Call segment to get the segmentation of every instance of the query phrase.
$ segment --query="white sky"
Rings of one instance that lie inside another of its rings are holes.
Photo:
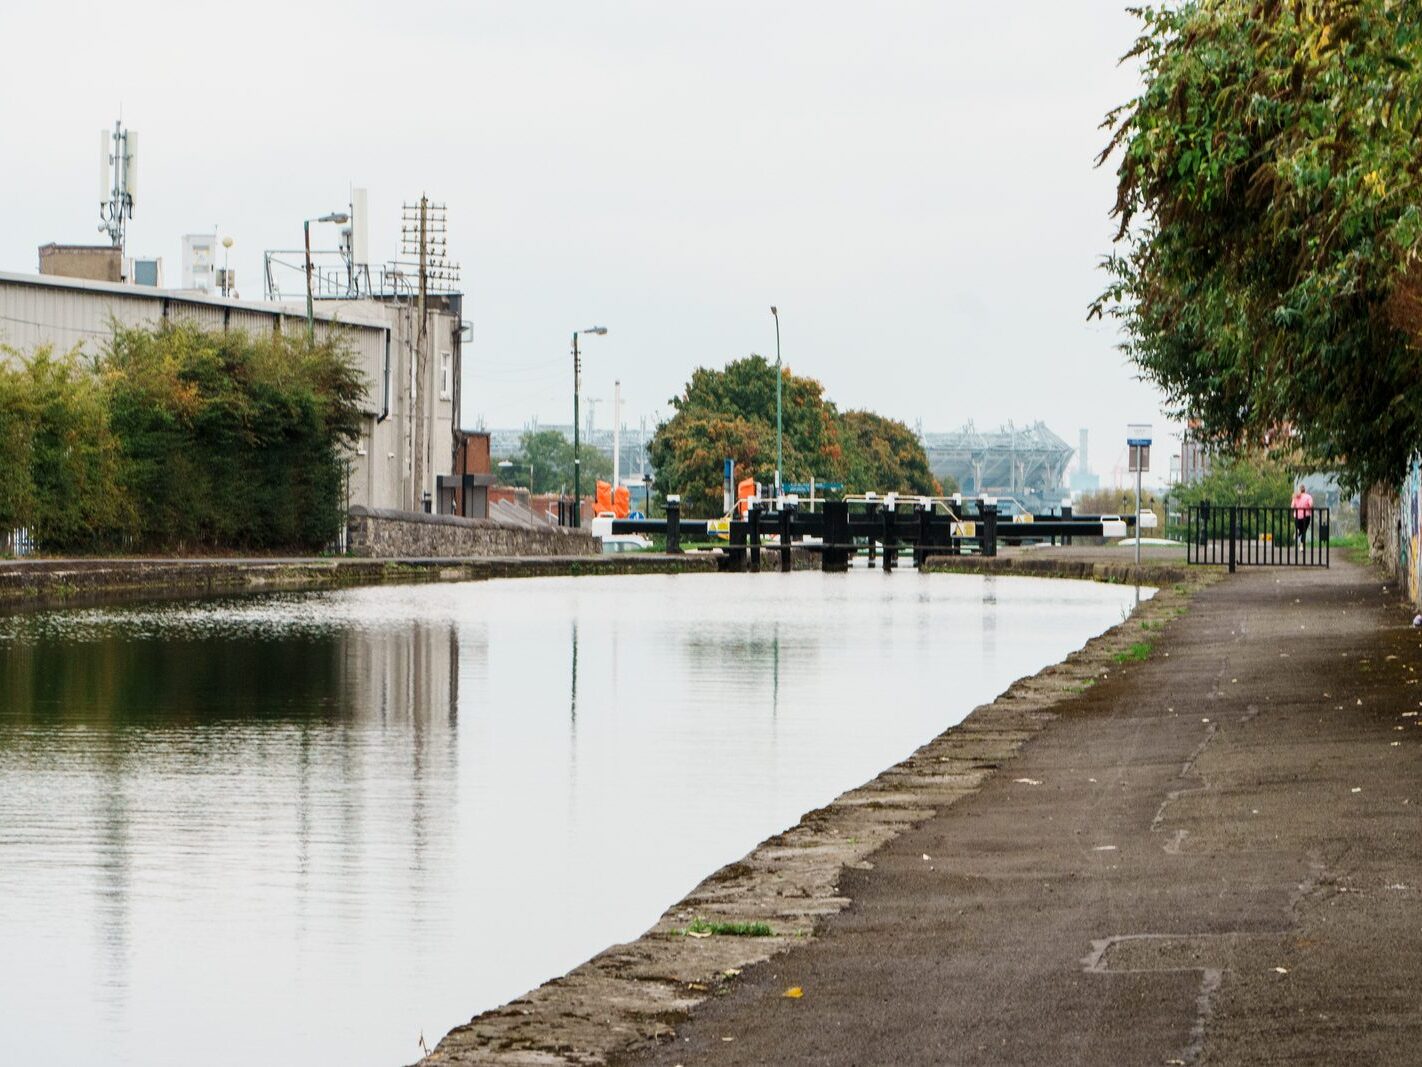
[[[819,377],[840,407],[867,407],[934,431],[1042,419],[1074,447],[1078,426],[1092,430],[1091,466],[1105,477],[1121,461],[1127,421],[1153,421],[1166,437],[1156,393],[1122,360],[1113,325],[1085,322],[1086,306],[1106,281],[1096,265],[1109,246],[1113,174],[1093,169],[1103,113],[1132,94],[1133,74],[1115,63],[1135,37],[1122,0],[665,3],[648,0],[313,4],[306,1],[56,3],[0,6],[0,112],[1,270],[35,272],[38,246],[49,241],[97,243],[97,131],[122,116],[141,135],[140,183],[129,253],[163,256],[167,283],[179,282],[181,234],[217,230],[236,239],[231,258],[243,297],[261,299],[261,250],[300,245],[302,218],[345,209],[351,184],[369,187],[372,249],[378,261],[398,252],[400,202],[426,192],[449,205],[451,255],[461,262],[475,341],[466,348],[465,421],[501,426],[571,417],[570,332],[599,323],[610,333],[586,344],[584,396],[602,397],[597,422],[609,426],[614,377],[622,378],[625,422],[666,411],[692,370],[757,351],[774,356],[773,303],[780,306],[784,358],[796,372]]]

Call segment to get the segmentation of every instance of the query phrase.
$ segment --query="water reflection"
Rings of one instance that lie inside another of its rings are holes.
[[[1120,617],[1121,590],[1071,583],[810,575],[545,580],[379,589],[0,617],[0,1049],[17,1062],[183,1063],[200,1047],[207,1062],[401,1063],[415,1058],[418,1034],[431,1037],[642,930],[706,873],[896,760],[1017,677],[1056,659]]]
[[[267,640],[246,629],[150,634],[140,612],[130,637],[122,613],[67,619],[62,637],[27,618],[3,620],[0,642],[0,896],[7,902],[0,923],[0,1045],[18,1061],[175,1063],[204,1026],[231,1028],[243,996],[259,1006],[298,991],[305,959],[329,952],[374,919],[369,908],[378,899],[430,942],[444,924],[450,871],[429,858],[449,846],[456,812],[460,639],[452,623],[413,625],[399,634],[345,629]],[[270,961],[240,962],[259,945]],[[473,633],[464,639],[473,660],[479,643]]]

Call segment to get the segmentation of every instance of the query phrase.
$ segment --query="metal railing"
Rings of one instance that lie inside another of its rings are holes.
[[[1292,507],[1221,506],[1205,503],[1186,509],[1185,526],[1188,562],[1192,564],[1227,565],[1232,573],[1239,566],[1279,566],[1328,567],[1330,563],[1330,512],[1328,508],[1314,508],[1306,515],[1296,515]]]

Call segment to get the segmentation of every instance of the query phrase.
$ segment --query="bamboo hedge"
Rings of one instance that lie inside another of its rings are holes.
[[[318,550],[334,539],[343,520],[346,458],[358,434],[365,383],[339,338],[311,344],[301,337],[205,331],[182,323],[150,329],[117,327],[99,356],[56,352],[48,345],[25,354],[0,346],[0,529],[27,528],[42,551]]]

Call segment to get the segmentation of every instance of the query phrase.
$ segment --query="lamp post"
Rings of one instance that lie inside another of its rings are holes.
[[[224,248],[224,259],[221,291],[224,298],[230,297],[232,289],[232,278],[229,263],[229,254],[235,240],[228,234],[222,238],[222,244]]]
[[[783,459],[782,446],[783,431],[782,408],[782,381],[780,341],[778,310],[776,306],[771,306],[770,310],[775,321],[776,337],[776,408],[777,454],[775,477],[775,487],[777,499],[780,495]]]
[[[310,344],[314,339],[313,285],[312,278],[313,269],[311,256],[310,223],[315,222],[344,224],[349,221],[349,213],[335,212],[313,219],[303,220],[305,256],[306,304],[307,320],[307,339]]]
[[[579,331],[574,331],[572,338],[574,381],[573,412],[574,478],[574,513],[572,526],[581,527],[581,473],[579,423],[579,403],[581,368],[579,348]],[[605,327],[596,326],[580,331],[585,334],[604,335],[608,332]]]

